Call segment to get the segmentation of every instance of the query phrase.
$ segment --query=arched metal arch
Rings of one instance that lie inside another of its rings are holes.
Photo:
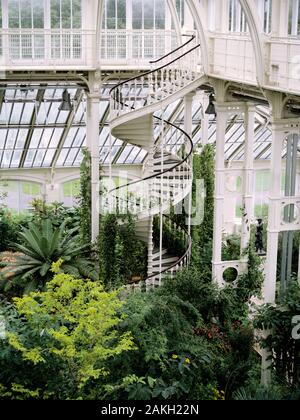
[[[101,38],[102,26],[104,10],[104,0],[99,0],[98,3],[97,16],[96,35],[96,48],[98,60],[97,60],[100,65],[100,54]]]
[[[240,0],[241,6],[245,14],[246,19],[249,26],[250,35],[253,43],[256,64],[257,82],[261,87],[264,83],[264,46],[260,20],[254,0]],[[209,53],[207,36],[208,32],[208,28],[205,20],[203,17],[207,16],[207,11],[206,11],[202,1],[196,0],[186,0],[188,6],[194,17],[196,27],[200,37],[203,67],[206,74],[209,74]]]
[[[255,57],[256,63],[257,81],[260,86],[264,85],[265,78],[264,77],[264,46],[262,34],[262,26],[260,20],[254,0],[240,0],[240,3],[243,10],[249,27],[250,35],[252,39]]]
[[[5,183],[6,181],[25,182],[29,182],[37,184],[42,186],[45,184],[45,180],[32,176],[21,175],[17,175],[13,174],[14,175],[9,175],[5,174],[1,180],[1,182]]]
[[[199,35],[201,47],[202,65],[203,65],[204,73],[207,74],[209,73],[209,64],[208,43],[206,35],[208,29],[205,20],[200,17],[203,16],[208,16],[201,2],[194,0],[185,0],[194,18],[195,24]]]
[[[175,0],[167,0],[167,5],[168,5],[172,20],[173,20],[174,25],[177,37],[178,43],[179,46],[181,43],[182,38],[181,35],[182,35],[181,31],[181,27],[178,15],[176,8]]]

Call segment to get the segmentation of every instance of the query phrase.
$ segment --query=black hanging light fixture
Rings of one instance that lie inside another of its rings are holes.
[[[70,95],[67,89],[65,89],[62,96],[62,102],[59,108],[60,111],[70,111],[72,110],[72,106],[71,102]]]
[[[205,112],[206,115],[215,115],[216,117],[216,109],[214,103],[214,95],[211,93],[209,96],[209,104]]]

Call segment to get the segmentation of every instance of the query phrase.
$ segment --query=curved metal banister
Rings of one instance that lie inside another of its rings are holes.
[[[131,186],[136,185],[151,180],[161,181],[164,174],[172,174],[175,180],[174,170],[181,167],[192,157],[194,146],[192,139],[184,130],[171,122],[155,115],[154,118],[174,128],[183,134],[185,138],[184,145],[190,147],[185,157],[184,155],[181,160],[169,168],[153,174],[139,180],[129,182],[125,185],[119,186],[108,191],[108,195],[111,195],[122,189],[126,189],[129,190]],[[114,111],[116,102],[122,110],[127,109],[134,111],[136,108],[134,106],[126,104],[123,99],[120,87],[131,83],[130,82],[145,78],[147,76],[163,70],[200,47],[200,43],[184,53],[175,58],[171,61],[155,69],[133,77],[125,81],[119,83],[110,90],[110,93],[112,101],[111,106]],[[173,274],[174,269],[182,267],[188,260],[191,253],[192,241],[191,236],[186,228],[182,228],[185,235],[185,244],[187,241],[187,248],[184,254],[175,262],[158,273],[150,275],[142,281],[148,282],[169,272]],[[180,47],[152,63],[156,63],[171,55],[175,52],[179,51],[194,40],[196,36],[191,36],[191,39]],[[192,178],[190,172],[187,177],[179,172],[179,183],[189,182]],[[114,194],[113,199],[117,200],[117,204],[119,199],[124,200]],[[162,197],[160,199],[160,206],[163,201]],[[130,203],[130,199],[125,200],[125,202]],[[136,202],[136,207],[141,205]],[[167,218],[167,214],[162,216]],[[155,207],[151,207],[150,203],[150,209]],[[179,188],[185,188],[184,186]]]
[[[159,173],[154,174],[139,180],[133,181],[127,184],[122,185],[112,189],[112,190],[108,191],[108,194],[130,186],[135,185],[141,182],[141,181],[145,181],[153,179],[161,176],[167,173],[172,171],[187,161],[191,156],[193,152],[194,145],[192,140],[190,136],[182,129],[174,124],[168,121],[156,116],[153,117],[155,118],[166,123],[182,132],[187,139],[190,143],[191,149],[187,156],[181,161],[176,164],[172,167],[165,170]]]
[[[194,40],[197,37],[194,35],[182,35],[185,36],[189,36],[192,38],[177,48],[163,56],[157,59],[158,60],[149,61],[150,64],[155,64],[164,59],[183,48]]]
[[[128,79],[125,81],[119,83],[112,88],[111,89],[109,93],[110,95],[114,92],[113,91],[126,84],[139,78],[142,78],[154,73],[167,67],[184,57],[195,50],[200,47],[200,43],[194,47],[180,56],[175,58],[175,59],[159,67],[154,69],[138,75]],[[111,98],[124,106],[125,104],[114,97]]]

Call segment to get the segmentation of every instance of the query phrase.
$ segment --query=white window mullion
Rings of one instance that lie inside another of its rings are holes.
[[[63,39],[62,22],[62,9],[61,0],[59,0],[59,28],[60,34],[59,38],[60,40],[60,55],[59,53],[60,59],[63,59]]]
[[[133,16],[132,9],[132,0],[127,0],[126,3],[126,33],[127,31],[126,38],[126,44],[127,42],[126,51],[127,61],[129,58],[129,60],[133,58],[133,34],[132,32],[133,24],[132,20]]]
[[[2,0],[2,29],[4,30],[4,34],[2,37],[2,51],[3,55],[5,58],[5,63],[8,62],[9,56],[9,39],[8,30],[9,26],[8,9],[8,0]]]
[[[299,0],[293,0],[292,9],[292,33],[290,33],[294,36],[297,36],[298,34],[298,28],[299,10]]]
[[[21,9],[20,0],[19,0],[18,4],[19,16],[19,57],[21,58],[23,57],[22,50],[22,38],[21,31],[22,27],[21,18]]]
[[[70,22],[70,55],[71,59],[73,59],[75,54],[74,53],[74,36],[73,19],[73,0],[70,0],[70,7],[71,11]]]
[[[239,0],[236,0],[236,28],[235,28],[237,32],[242,32],[242,11],[241,6],[239,2]]]
[[[51,24],[51,6],[50,1],[52,0],[46,0],[44,4],[44,27],[45,31],[44,38],[44,43],[45,47],[44,52],[45,50],[44,55],[46,59],[50,59],[52,55],[52,45]],[[55,39],[54,36],[53,39]]]
[[[115,0],[115,25],[116,33],[115,31],[116,37],[116,49],[115,54],[116,52],[116,57],[118,60],[119,54],[118,55],[119,50],[119,41],[118,28],[118,9],[117,0]]]

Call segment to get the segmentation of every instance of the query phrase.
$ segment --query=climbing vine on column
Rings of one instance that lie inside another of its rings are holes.
[[[131,282],[133,277],[145,278],[147,273],[147,249],[146,244],[138,240],[135,235],[135,221],[131,215],[121,216],[113,214],[108,214],[102,219],[101,230],[99,241],[99,254],[101,279],[108,289],[117,288],[127,283]]]
[[[91,243],[91,157],[90,153],[87,149],[83,149],[83,158],[80,169],[80,194],[79,198],[80,218],[80,229],[81,243],[86,244]]]
[[[198,268],[211,270],[212,251],[213,229],[214,199],[214,190],[215,176],[214,172],[215,166],[215,151],[213,145],[205,145],[202,150],[200,155],[196,154],[194,156],[193,165],[194,177],[192,194],[193,206],[194,208],[199,206],[201,198],[198,194],[201,193],[196,188],[198,180],[204,180],[205,195],[203,224],[194,226],[192,230],[193,242],[192,261]]]

